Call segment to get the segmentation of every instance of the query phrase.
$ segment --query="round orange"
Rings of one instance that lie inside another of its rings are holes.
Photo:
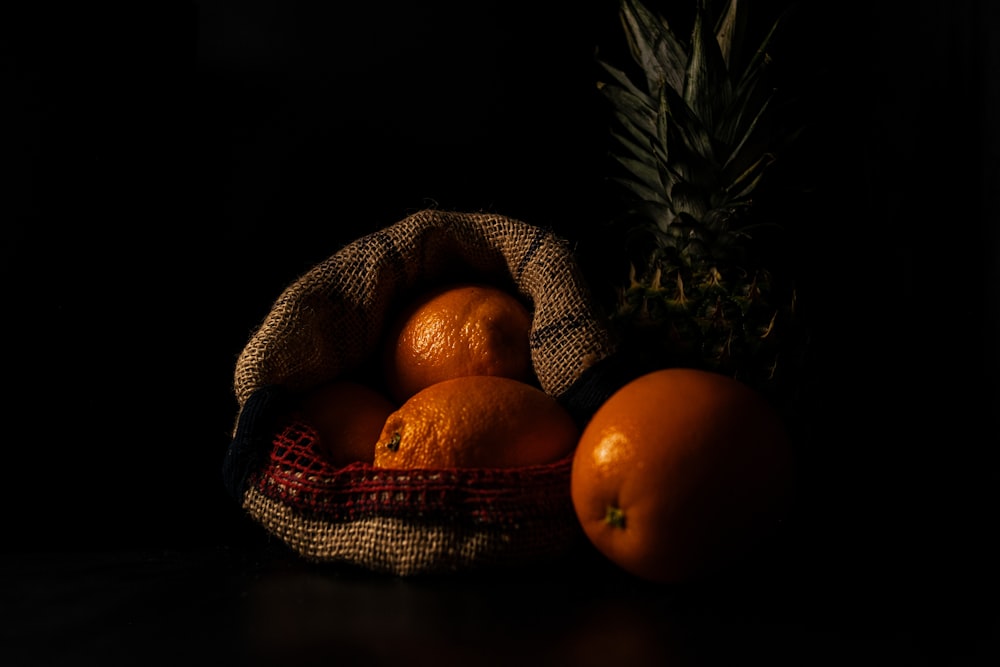
[[[528,382],[533,376],[529,339],[532,317],[527,307],[511,293],[492,285],[468,283],[440,286],[417,297],[402,310],[389,328],[383,355],[383,364],[386,382],[391,396],[401,403],[422,389],[440,381],[462,376],[477,375],[501,376]]]
[[[366,385],[350,380],[336,380],[318,387],[305,397],[300,410],[300,418],[316,430],[318,437],[317,448],[324,457],[336,465],[347,465],[354,462],[365,462],[370,463],[374,460],[375,444],[389,415],[396,409],[396,405],[381,393]]]
[[[633,575],[655,582],[680,582],[698,578],[732,564],[772,531],[781,515],[791,471],[790,443],[781,419],[764,398],[741,382],[717,373],[679,368],[654,371],[629,382],[600,406],[583,430],[574,458],[571,476],[571,495],[575,511],[590,542],[610,560]]]
[[[386,468],[420,468],[513,467],[550,463],[571,453],[579,437],[579,430],[570,415],[554,398],[532,385],[500,376],[464,376],[433,384],[414,395],[388,418],[376,445],[374,465]]]

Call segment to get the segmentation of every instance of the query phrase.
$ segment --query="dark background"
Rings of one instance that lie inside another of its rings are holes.
[[[237,354],[288,282],[347,242],[427,206],[496,212],[554,228],[578,244],[581,260],[596,280],[620,270],[600,241],[610,204],[604,182],[605,110],[595,92],[594,49],[621,50],[615,2],[342,3],[206,0],[195,3],[134,3],[112,9],[85,6],[3,11],[5,120],[2,268],[6,360],[2,481],[4,549],[67,551],[253,544],[260,536],[223,489],[220,469],[237,409],[230,383]],[[895,581],[916,597],[929,586],[969,591],[993,580],[991,538],[996,528],[997,453],[998,155],[998,13],[994,2],[920,0],[906,3],[807,3],[775,52],[780,72],[806,103],[814,129],[786,169],[816,187],[781,209],[793,227],[804,302],[816,332],[802,452],[803,491],[790,563],[833,582]],[[753,16],[766,23],[785,2],[756,2]]]

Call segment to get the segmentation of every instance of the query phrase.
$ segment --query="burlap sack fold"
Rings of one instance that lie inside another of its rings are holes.
[[[544,466],[498,470],[386,471],[362,463],[336,469],[314,452],[315,432],[289,417],[296,396],[326,381],[357,372],[376,355],[387,320],[402,301],[426,286],[453,279],[487,279],[516,291],[532,308],[531,355],[540,388],[561,401],[579,419],[585,419],[614,387],[601,388],[593,372],[613,356],[614,342],[596,309],[569,244],[549,230],[500,215],[425,210],[348,244],[285,288],[238,358],[233,384],[240,411],[224,468],[228,488],[254,519],[304,557],[312,560],[349,562],[372,570],[403,575],[467,569],[544,559],[563,552],[580,535],[569,497],[570,457]]]

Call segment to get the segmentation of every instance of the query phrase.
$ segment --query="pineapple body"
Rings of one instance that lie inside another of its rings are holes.
[[[611,155],[614,165],[610,180],[618,186],[623,205],[614,225],[625,228],[632,260],[612,308],[612,321],[621,337],[646,366],[688,366],[725,373],[772,394],[787,388],[801,360],[804,337],[796,310],[795,286],[784,276],[776,276],[763,249],[779,226],[756,215],[754,197],[782,142],[792,139],[778,132],[773,119],[775,91],[767,80],[770,42],[776,31],[777,21],[755,49],[743,49],[746,27],[746,2],[728,0],[714,17],[705,0],[697,0],[689,39],[681,40],[664,18],[636,0],[621,0],[620,15],[633,62],[630,71],[599,60],[605,77],[598,85],[611,107]]]

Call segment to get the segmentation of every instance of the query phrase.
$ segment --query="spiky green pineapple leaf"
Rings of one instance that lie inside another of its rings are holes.
[[[765,65],[770,58],[769,51],[770,47],[785,24],[792,9],[791,6],[782,12],[771,24],[767,32],[756,49],[740,75],[733,78],[739,80],[741,87],[747,81],[760,78],[761,73],[765,71]]]
[[[619,71],[615,72],[609,68],[608,72],[613,74],[612,78],[618,85],[599,84],[599,92],[607,98],[619,112],[633,115],[637,118],[645,118],[656,112],[656,104],[649,95],[639,90],[632,84],[624,85],[619,82],[615,74],[625,76]]]
[[[731,144],[739,142],[746,143],[748,138],[758,131],[763,135],[759,143],[788,143],[795,138],[791,132],[783,136],[776,136],[769,132],[770,128],[761,127],[761,120],[770,114],[770,106],[776,93],[765,77],[769,60],[769,48],[787,18],[787,10],[775,20],[742,72],[737,74],[735,69],[730,70],[730,76],[736,83],[729,112],[717,129],[721,139]]]
[[[622,0],[620,12],[628,44],[633,57],[639,64],[646,77],[648,91],[656,91],[664,82],[677,91],[682,91],[684,83],[683,77],[687,66],[688,56],[680,46],[680,42],[672,33],[665,20],[657,16],[636,0]]]
[[[649,165],[657,165],[660,160],[656,147],[649,142],[637,141],[632,136],[612,129],[609,133],[613,143],[619,147],[622,155],[641,161]]]
[[[677,182],[671,190],[669,199],[675,211],[679,214],[686,214],[697,220],[702,220],[709,210],[708,205],[709,193],[703,186],[687,182]]]
[[[613,90],[613,85],[619,86],[626,91],[644,102],[651,111],[655,108],[655,102],[647,93],[636,86],[624,71],[602,60],[598,59],[597,63],[600,68],[610,76]],[[600,91],[607,94],[605,87],[608,87],[608,83],[599,80],[597,86]]]
[[[719,46],[725,65],[729,72],[735,72],[738,65],[736,59],[741,51],[742,41],[745,33],[746,21],[745,3],[738,0],[732,0],[727,3],[726,8],[720,16],[715,32]]]
[[[691,54],[685,74],[685,83],[683,91],[683,99],[687,105],[701,121],[702,125],[707,128],[714,128],[718,120],[729,105],[732,94],[732,87],[724,58],[716,37],[708,24],[707,11],[704,0],[698,0],[695,15],[692,37]]]
[[[706,171],[703,161],[698,156],[685,151],[683,146],[676,142],[668,159],[664,152],[657,151],[655,163],[659,185],[665,194],[667,201],[671,201],[682,196],[684,187],[692,182],[697,175]],[[663,142],[657,145],[663,146]],[[677,190],[679,186],[681,190]]]
[[[765,172],[775,159],[772,154],[764,154],[747,169],[733,179],[731,183],[726,186],[725,198],[732,201],[741,201],[746,199],[758,186],[763,177]]]
[[[708,161],[715,162],[716,148],[716,143],[712,133],[712,128],[706,124],[680,95],[668,89],[664,89],[664,94],[661,100],[661,107],[666,111],[675,131],[688,149],[696,153]]]
[[[648,143],[651,138],[655,136],[656,130],[655,120],[650,115],[646,108],[639,100],[622,89],[613,88],[606,91],[605,95],[616,107],[614,117],[633,138],[641,143]]]
[[[753,163],[758,161],[761,154],[761,141],[758,136],[762,120],[766,115],[770,106],[770,99],[768,99],[749,120],[749,122],[739,133],[732,136],[731,151],[721,169],[725,172],[730,172],[735,169],[747,170],[747,162]],[[731,126],[734,132],[740,130],[743,118],[741,114]]]

